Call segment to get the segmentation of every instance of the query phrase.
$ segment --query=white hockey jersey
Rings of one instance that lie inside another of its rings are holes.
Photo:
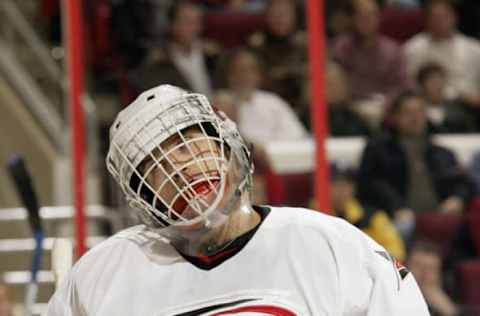
[[[412,275],[393,260],[384,249],[363,233],[343,220],[306,209],[290,208],[272,208],[252,237],[238,252],[219,264],[208,269],[200,268],[182,256],[168,244],[157,239],[143,226],[136,226],[119,233],[87,253],[77,263],[49,302],[47,316],[120,316],[124,315],[161,316],[187,316],[191,315],[216,316],[224,315],[329,316],[385,316],[400,315],[418,316],[429,315],[425,302]]]

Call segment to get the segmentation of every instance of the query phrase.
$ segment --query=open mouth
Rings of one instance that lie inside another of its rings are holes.
[[[214,190],[218,190],[219,184],[220,182],[217,178],[216,180],[204,181],[199,182],[192,186],[194,193],[195,191],[195,196],[191,196],[190,200],[197,199],[195,200],[202,199],[207,203],[209,203],[212,201],[208,201],[209,196]],[[189,204],[187,200],[183,196],[179,196],[173,205],[173,210],[179,215],[183,216],[186,209],[188,208]],[[198,215],[198,213],[192,210],[189,214],[186,214],[187,220],[190,217]],[[179,219],[175,214],[171,214],[173,219]],[[206,206],[201,203],[199,206],[203,208]],[[193,195],[189,191],[187,195],[188,196]]]

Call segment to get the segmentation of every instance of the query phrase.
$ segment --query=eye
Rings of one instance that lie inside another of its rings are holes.
[[[189,153],[189,150],[187,146],[188,146],[187,144],[183,144],[183,145],[178,148],[180,149],[178,149],[180,153]]]

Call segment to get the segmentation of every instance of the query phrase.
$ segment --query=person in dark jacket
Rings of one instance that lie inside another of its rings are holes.
[[[393,102],[390,114],[390,129],[382,135],[369,141],[363,153],[359,170],[358,185],[360,199],[370,204],[388,211],[405,238],[413,231],[415,212],[439,211],[458,214],[462,212],[472,193],[472,187],[470,181],[459,165],[453,152],[446,148],[434,144],[427,133],[427,120],[425,110],[425,101],[417,94],[409,91],[401,94]]]
[[[200,7],[192,1],[182,0],[174,3],[168,14],[170,24],[169,29],[169,37],[166,45],[158,45],[152,48],[143,62],[129,74],[129,81],[135,94],[163,83],[172,84],[191,91],[208,95],[212,93],[217,66],[220,58],[221,50],[218,45],[210,41],[205,40],[200,37],[203,27],[203,13]]]

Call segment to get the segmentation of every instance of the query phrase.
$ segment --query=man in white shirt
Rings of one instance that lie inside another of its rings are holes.
[[[425,10],[426,18],[426,31],[415,36],[405,44],[405,53],[408,71],[411,78],[414,78],[419,69],[426,64],[434,62],[439,64],[446,70],[448,87],[447,92],[450,97],[461,97],[466,101],[475,104],[480,104],[480,43],[475,39],[466,36],[457,32],[456,27],[456,14],[452,2],[447,0],[431,0],[428,4]]]
[[[242,135],[249,141],[260,147],[269,142],[278,141],[296,140],[307,136],[306,130],[290,105],[276,94],[262,90],[260,90],[261,80],[261,72],[259,63],[256,56],[250,51],[245,49],[236,51],[230,58],[226,74],[228,87],[235,99],[236,113],[236,122]]]
[[[117,116],[110,133],[111,143],[106,161],[109,170],[119,184],[131,206],[137,210],[144,223],[121,232],[90,251],[78,261],[49,303],[47,316],[194,315],[263,315],[292,316],[428,315],[427,308],[412,275],[400,265],[380,246],[364,234],[343,220],[304,209],[252,206],[249,199],[252,168],[250,152],[235,126],[223,113],[215,112],[204,95],[190,93],[172,86],[164,85],[145,92]]]

